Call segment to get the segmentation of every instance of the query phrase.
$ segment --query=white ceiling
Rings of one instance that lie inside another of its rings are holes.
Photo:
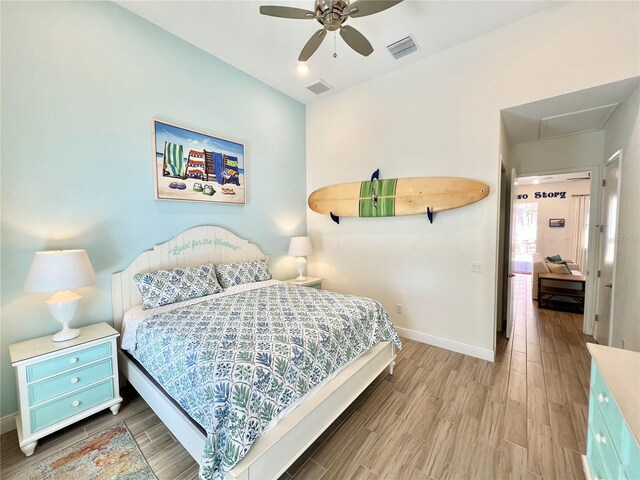
[[[537,141],[543,138],[550,138],[602,129],[618,104],[624,103],[638,86],[640,82],[638,77],[632,78],[567,94],[503,110],[502,115],[509,143],[514,144]]]
[[[333,59],[333,34],[329,33],[318,50],[308,62],[310,70],[304,79],[296,74],[297,59],[301,49],[314,32],[321,27],[315,20],[289,20],[259,15],[259,5],[284,5],[313,10],[314,0],[156,1],[138,1],[116,0],[119,5],[305,104],[328,96],[484,34],[525,17],[558,5],[558,1],[443,1],[407,0],[387,10],[371,16],[349,19],[347,24],[356,28],[368,38],[375,50],[369,57],[363,57],[351,50],[338,35],[336,46],[338,57]],[[407,36],[412,34],[419,48],[417,52],[398,60],[393,59],[386,46]],[[304,88],[321,79],[325,81],[335,89],[317,96]]]

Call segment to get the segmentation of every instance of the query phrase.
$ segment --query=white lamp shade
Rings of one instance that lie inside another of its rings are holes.
[[[78,288],[90,285],[96,282],[95,273],[85,250],[58,250],[54,251],[44,251],[35,253],[28,272],[24,287],[25,292],[51,292]]]
[[[288,253],[289,256],[304,257],[309,255],[313,252],[310,238],[305,236],[305,237],[291,237]]]

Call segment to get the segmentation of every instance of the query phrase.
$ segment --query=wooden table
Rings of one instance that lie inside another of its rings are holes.
[[[586,285],[586,276],[582,275],[575,275],[551,273],[539,274],[538,281],[538,307],[547,309],[558,310],[565,310],[583,313],[584,309],[584,301]]]

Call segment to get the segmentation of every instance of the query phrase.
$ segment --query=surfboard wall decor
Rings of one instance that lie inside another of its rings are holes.
[[[309,196],[308,205],[315,212],[329,215],[338,224],[340,216],[381,217],[426,214],[433,223],[433,214],[437,212],[461,207],[478,201],[486,197],[490,190],[488,185],[475,180],[457,177],[415,177],[392,179],[379,179],[379,170],[376,170],[369,181],[356,182],[333,185],[318,189]]]

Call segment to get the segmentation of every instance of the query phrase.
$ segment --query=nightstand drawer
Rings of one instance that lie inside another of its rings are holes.
[[[70,394],[48,403],[34,408],[29,411],[32,429],[32,432],[34,432],[100,404],[114,398],[114,388],[112,378],[106,381],[101,383]]]
[[[112,365],[112,359],[109,357],[103,360],[85,367],[75,369],[70,371],[29,385],[28,390],[29,407],[35,405],[69,392],[80,389],[90,384],[109,377],[113,374]]]
[[[26,371],[27,381],[30,382],[34,381],[81,366],[111,355],[111,342],[106,342],[101,344],[65,355],[53,358],[31,365],[27,366]]]
[[[619,452],[621,449],[620,440],[623,428],[624,421],[620,411],[601,374],[594,361],[592,363],[591,386],[591,392],[593,396],[594,404],[596,404],[603,417],[608,429],[612,435],[615,446]]]
[[[598,453],[606,474],[606,478],[612,479],[621,477],[621,463],[618,452],[614,446],[612,435],[605,424],[605,420],[601,414],[599,409],[591,407],[589,414],[589,426],[591,438]],[[592,405],[596,401],[592,390],[591,397],[591,401]]]
[[[600,458],[596,448],[595,447],[596,442],[591,431],[589,431],[588,435],[587,460],[589,467],[591,475],[591,480],[602,480],[607,478]]]

